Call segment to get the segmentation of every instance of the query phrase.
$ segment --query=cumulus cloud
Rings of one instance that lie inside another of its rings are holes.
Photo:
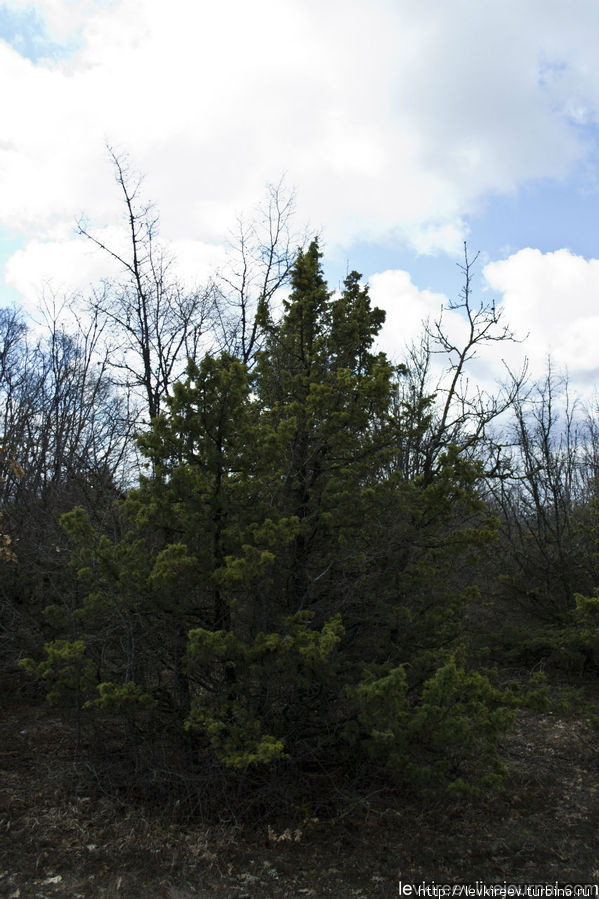
[[[557,368],[567,369],[573,381],[583,384],[595,378],[599,373],[599,359],[596,352],[599,341],[599,259],[584,259],[566,249],[545,253],[526,247],[503,260],[492,262],[485,266],[483,273],[489,287],[501,294],[501,303],[506,319],[514,330],[528,339],[519,347],[513,347],[510,351],[511,358],[516,360],[525,353],[529,357],[533,373],[542,372],[549,354]]]
[[[386,320],[378,340],[378,348],[386,352],[390,358],[399,361],[405,357],[406,351],[414,342],[418,341],[423,331],[424,322],[437,320],[442,308],[447,305],[447,299],[444,295],[425,290],[421,290],[413,283],[409,273],[401,270],[389,270],[384,272],[375,274],[369,278],[370,295],[373,306],[383,309],[386,314]]]
[[[583,395],[594,388],[599,377],[599,259],[587,259],[566,249],[546,253],[527,247],[502,260],[490,262],[483,269],[483,302],[490,306],[494,301],[500,317],[497,335],[505,325],[517,339],[481,345],[467,368],[472,381],[492,393],[500,383],[509,381],[508,369],[515,375],[519,375],[526,360],[530,376],[536,379],[544,378],[549,358],[554,371],[567,374],[576,391]],[[404,359],[406,347],[422,333],[423,322],[436,322],[443,309],[443,329],[458,346],[466,339],[466,321],[459,311],[452,311],[447,297],[443,294],[419,289],[406,271],[390,270],[371,276],[369,280],[372,303],[384,309],[388,315],[378,345],[396,360]],[[434,377],[438,377],[446,361],[434,359]],[[473,308],[478,308],[479,299],[474,297]]]
[[[5,266],[5,281],[20,297],[23,308],[34,320],[42,304],[52,301],[64,306],[65,310],[75,304],[81,308],[85,303],[85,295],[103,280],[123,278],[123,267],[109,255],[83,238],[73,240],[66,238],[53,240],[29,240],[24,247],[13,254]],[[164,241],[165,258],[172,260],[171,274],[180,284],[190,289],[207,284],[217,269],[225,264],[225,250],[222,246],[190,240]],[[127,258],[128,250],[122,229],[113,226],[98,230],[96,235],[104,244]]]
[[[599,6],[592,0],[574,0],[570,5],[546,0],[488,2],[427,0],[359,0],[350,7],[340,1],[292,0],[195,4],[179,0],[39,0],[34,6],[49,43],[64,50],[32,62],[18,44],[0,40],[0,77],[5,88],[0,99],[0,226],[25,235],[24,255],[10,262],[5,275],[18,288],[25,279],[54,280],[57,264],[79,266],[81,284],[94,274],[74,245],[73,223],[85,211],[97,227],[117,227],[123,209],[104,146],[107,141],[147,173],[144,192],[161,209],[164,237],[181,247],[190,268],[196,247],[200,278],[213,249],[216,258],[237,213],[252,208],[264,193],[264,184],[285,175],[298,190],[299,218],[323,230],[328,247],[335,252],[358,240],[404,243],[418,253],[457,252],[468,229],[467,219],[491,194],[516,190],[529,179],[565,176],[588,152],[585,129],[599,118],[599,62],[593,37],[599,26]],[[34,7],[22,0],[9,0],[5,9],[23,11]]]
[[[0,73],[16,90],[3,92],[3,122],[17,156],[0,159],[0,183],[8,198],[0,215],[24,225],[86,205],[104,211],[104,176],[99,158],[103,136],[128,149],[145,170],[169,221],[171,202],[178,213],[171,218],[212,238],[230,211],[254,198],[264,182],[286,171],[299,188],[312,219],[327,226],[330,240],[346,241],[363,233],[377,236],[395,228],[404,238],[437,232],[445,245],[448,232],[487,190],[510,190],[525,178],[563,173],[585,150],[567,115],[594,115],[599,95],[596,55],[590,41],[581,45],[577,16],[560,4],[503,2],[480,5],[467,0],[448,5],[437,0],[420,3],[358,2],[349,9],[336,0],[322,5],[309,0],[281,0],[275,11],[268,0],[249,4],[236,0],[214,5],[135,0],[95,3],[46,0],[37,4],[54,39],[66,41],[77,32],[79,48],[54,64],[34,65],[6,44],[0,48]],[[590,19],[599,22],[599,10],[592,3],[578,3],[585,8],[587,33]],[[572,82],[579,70],[588,72],[574,93]],[[182,202],[195,197],[184,218],[180,216]],[[215,214],[210,202],[223,205],[223,215]],[[549,78],[551,60],[561,63]]]
[[[457,357],[450,357],[443,352],[434,337],[438,323],[443,334],[460,350],[466,346],[470,336],[468,322],[461,309],[452,303],[445,294],[417,288],[407,271],[389,270],[372,276],[369,280],[370,294],[373,305],[386,310],[386,320],[377,341],[377,348],[386,352],[390,359],[396,362],[406,360],[411,347],[418,347],[426,328],[431,333],[430,388],[435,389],[438,385],[447,383],[447,375]],[[464,373],[472,388],[478,387],[491,393],[498,391],[502,382],[509,381],[508,373],[502,361],[512,361],[514,373],[521,362],[509,341],[480,343],[471,353]],[[503,325],[500,321],[492,334],[497,335],[502,333]],[[472,308],[475,313],[479,306],[475,301]],[[510,354],[515,358],[509,360]]]
[[[85,272],[89,282],[98,281],[106,274],[106,263],[94,254],[90,253],[90,249],[82,242],[39,240],[32,240],[22,249],[14,253],[5,267],[5,282],[21,296],[23,308],[34,317],[39,308],[41,296],[63,298],[71,298],[78,293],[81,287],[81,274]],[[44,276],[40,278],[42,271]]]
[[[505,325],[516,339],[480,345],[467,370],[473,382],[492,392],[503,382],[509,381],[508,370],[519,376],[526,361],[530,376],[536,379],[544,378],[549,358],[554,372],[567,373],[571,384],[583,395],[596,385],[599,375],[599,259],[587,259],[566,249],[546,253],[526,247],[503,260],[489,262],[482,270],[482,295],[473,297],[473,310],[477,309],[481,298],[488,307],[495,303],[501,321],[495,331],[498,336]],[[458,345],[463,345],[467,335],[467,322],[459,310],[453,310],[446,295],[418,288],[407,271],[389,270],[370,276],[369,281],[372,303],[386,311],[386,320],[377,345],[396,361],[403,359],[410,344],[418,340],[427,321],[434,325],[442,312],[444,332]],[[435,358],[433,376],[438,378],[447,359]]]

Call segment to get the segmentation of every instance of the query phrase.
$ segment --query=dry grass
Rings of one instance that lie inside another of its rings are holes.
[[[599,771],[596,753],[597,733],[583,717],[527,713],[520,715],[506,741],[505,754],[513,773],[502,792],[471,802],[428,801],[407,796],[359,802],[339,820],[274,821],[254,829],[178,825],[94,791],[72,762],[72,738],[59,718],[43,707],[6,708],[0,726],[0,896],[19,897],[105,897],[187,899],[191,897],[385,897],[397,896],[397,881],[509,882],[598,882]]]

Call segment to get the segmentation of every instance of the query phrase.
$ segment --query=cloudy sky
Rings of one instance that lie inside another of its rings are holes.
[[[74,224],[83,213],[100,233],[111,234],[121,221],[120,199],[106,151],[107,142],[145,173],[144,191],[161,211],[162,235],[178,255],[186,274],[202,280],[222,258],[222,248],[238,214],[250,212],[265,195],[265,184],[282,178],[297,191],[299,221],[321,233],[332,287],[350,266],[370,280],[374,301],[388,310],[384,344],[393,353],[416,333],[420,320],[459,293],[461,282],[457,265],[464,239],[480,254],[478,290],[482,299],[495,298],[513,329],[524,337],[532,365],[541,368],[548,352],[579,383],[599,382],[599,3],[595,0],[337,0],[89,0],[9,0],[0,6],[0,306],[15,302],[33,310],[45,290],[65,293],[84,288],[105,273],[106,262],[75,234]]]

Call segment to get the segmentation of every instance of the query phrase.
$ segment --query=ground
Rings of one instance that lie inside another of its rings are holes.
[[[469,801],[371,796],[339,819],[265,823],[254,828],[197,826],[171,823],[140,809],[121,807],[113,798],[92,790],[73,789],[72,740],[57,714],[41,705],[5,700],[0,727],[0,896],[35,897],[153,899],[288,897],[397,897],[399,881],[552,883],[556,881],[599,884],[599,767],[596,747],[597,731],[583,713],[520,713],[505,741],[504,754],[512,773],[500,792]]]

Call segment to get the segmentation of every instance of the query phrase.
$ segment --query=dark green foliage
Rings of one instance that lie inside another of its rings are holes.
[[[355,691],[359,709],[359,720],[368,731],[367,748],[374,757],[381,757],[398,781],[415,780],[426,784],[447,783],[453,791],[462,791],[493,783],[505,772],[497,754],[496,741],[511,721],[512,715],[506,707],[507,695],[492,685],[486,676],[474,671],[467,671],[452,659],[423,684],[419,705],[415,707],[409,698],[409,683],[403,666],[393,669],[384,677],[364,681]],[[469,780],[455,777],[467,760],[473,762],[476,775]]]
[[[72,562],[80,580],[77,598],[46,610],[57,636],[37,670],[48,681],[49,697],[75,690],[88,716],[118,715],[126,721],[138,769],[144,752],[149,767],[157,734],[169,733],[173,755],[185,759],[185,778],[202,769],[229,780],[269,769],[282,782],[301,782],[302,773],[342,766],[347,776],[371,765],[398,781],[446,785],[458,793],[494,779],[501,771],[495,743],[509,721],[509,697],[468,666],[463,621],[479,590],[468,574],[480,550],[495,538],[497,524],[480,497],[483,467],[436,431],[434,465],[417,463],[431,423],[431,398],[398,402],[398,381],[407,374],[372,349],[385,314],[371,307],[368,291],[352,271],[339,295],[330,295],[322,274],[318,244],[299,253],[292,275],[292,289],[278,322],[263,315],[264,336],[252,370],[227,353],[189,364],[186,381],[175,386],[166,408],[139,442],[150,471],[119,507],[115,530],[107,535],[79,508],[62,518],[74,547]]]
[[[575,598],[576,606],[563,626],[557,626],[538,628],[524,640],[512,638],[509,654],[512,659],[520,662],[530,668],[539,667],[568,678],[580,678],[583,674],[599,674],[599,599],[597,595],[586,597],[577,594]]]
[[[70,641],[64,640],[56,640],[45,646],[46,659],[37,665],[28,659],[22,661],[21,666],[31,674],[41,677],[48,685],[47,692],[47,698],[50,705],[57,705],[70,699],[78,703],[87,695],[94,683],[94,674],[92,661],[86,656],[86,646],[83,640]]]

